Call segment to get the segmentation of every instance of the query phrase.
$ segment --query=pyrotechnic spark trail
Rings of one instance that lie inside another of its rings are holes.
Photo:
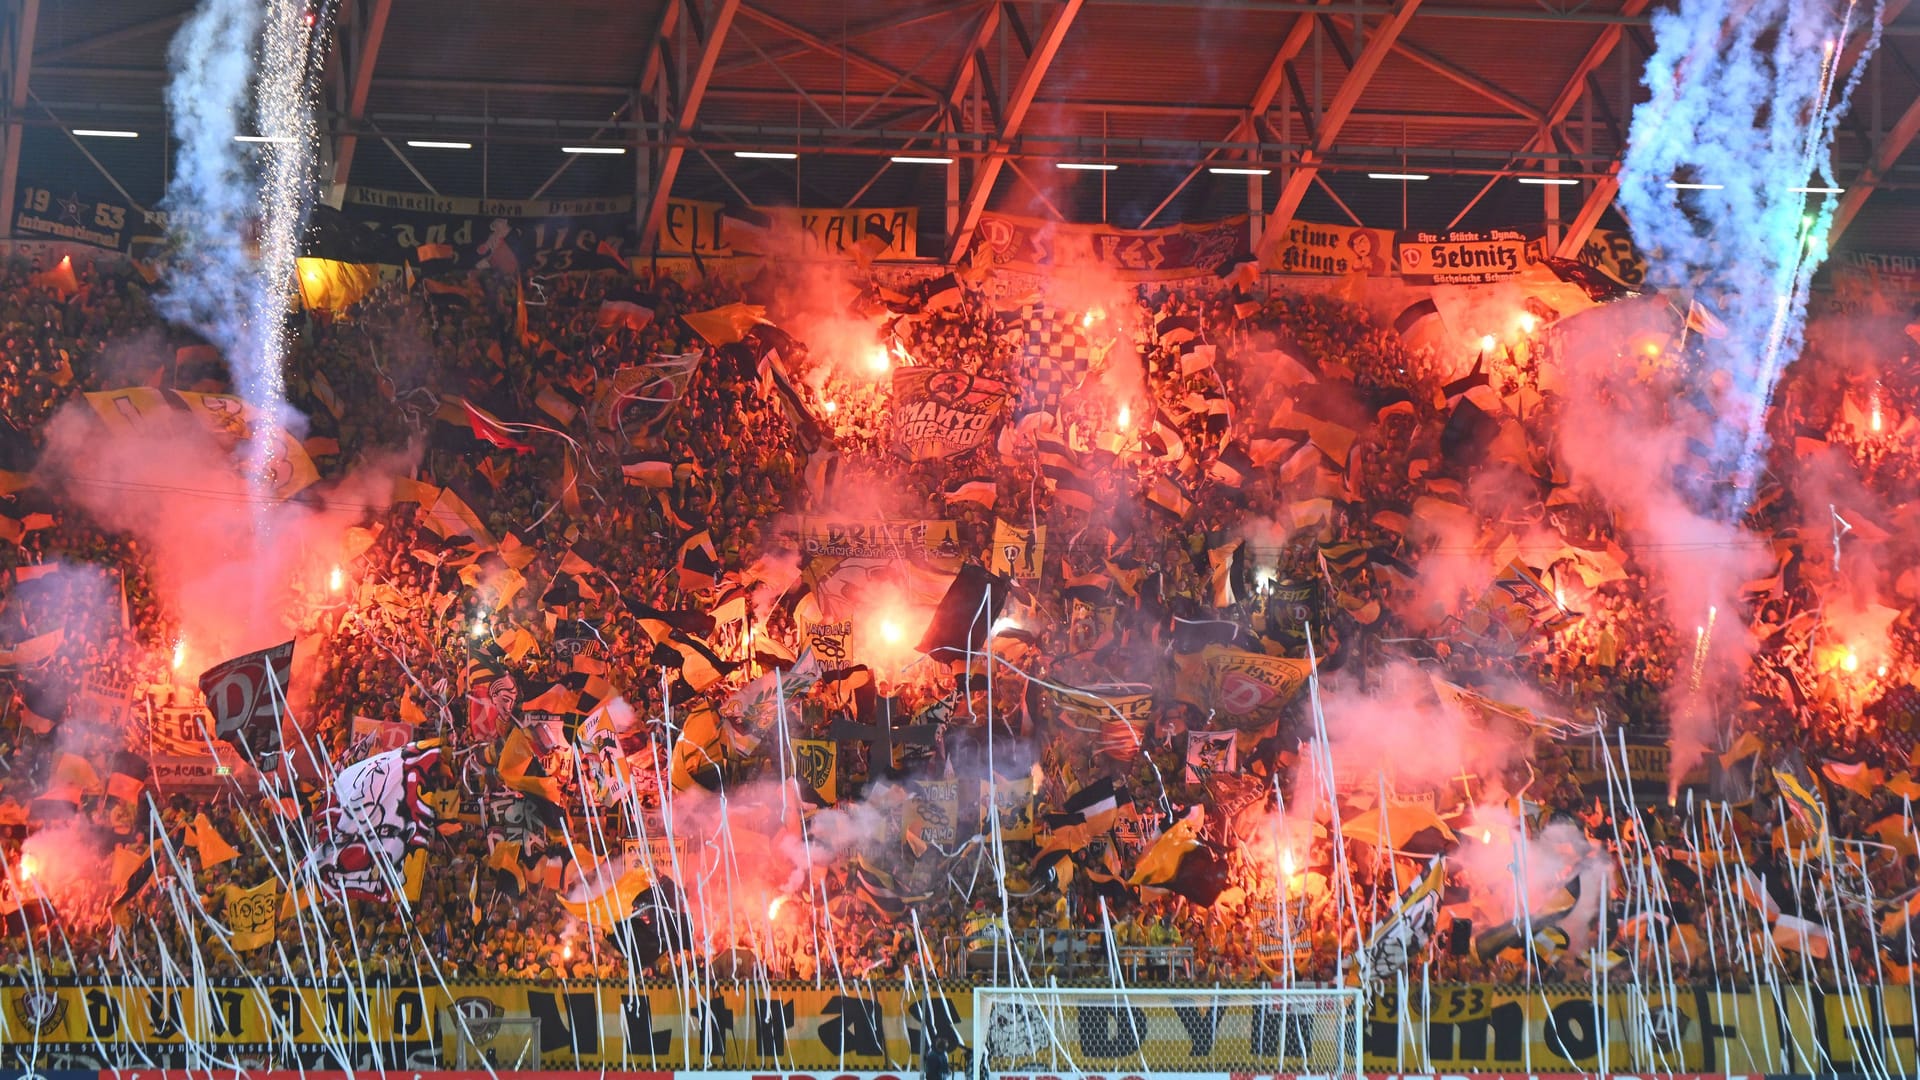
[[[195,328],[220,349],[231,365],[240,394],[257,415],[249,452],[254,486],[262,493],[273,486],[278,429],[289,421],[282,370],[285,353],[284,315],[291,300],[298,247],[314,195],[317,87],[329,24],[324,17],[308,26],[305,5],[291,0],[272,0],[264,6],[244,0],[205,0],[171,43],[168,99],[177,145],[174,180],[164,203],[178,250],[160,306],[167,317]],[[270,142],[241,144],[234,137],[244,131],[262,133]]]

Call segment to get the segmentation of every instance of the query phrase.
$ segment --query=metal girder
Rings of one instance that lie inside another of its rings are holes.
[[[907,76],[889,66],[855,51],[850,47],[842,48],[823,39],[805,28],[751,5],[741,4],[739,8],[740,14],[822,53],[840,58],[850,67],[862,70],[891,82],[897,80],[903,84],[930,96],[939,96],[939,91],[921,80]]]
[[[1539,150],[1542,143],[1550,143],[1553,129],[1563,124],[1586,89],[1589,78],[1617,47],[1626,27],[1617,24],[1604,27],[1579,63],[1548,111],[1545,124],[1525,148],[1528,152]],[[1555,252],[1557,258],[1572,258],[1577,256],[1591,232],[1618,192],[1618,173],[1622,158],[1617,155],[1608,175],[1595,183],[1566,229]],[[1650,0],[1626,0],[1621,13],[1637,16],[1649,5]],[[1621,154],[1626,149],[1622,141]]]
[[[845,35],[849,41],[884,31],[904,29],[925,22],[970,11],[982,6],[979,0],[966,0],[961,3],[919,10],[870,21],[849,27]],[[769,51],[766,59],[776,62],[794,58],[817,50],[815,46],[808,44],[798,44]],[[757,57],[730,62],[717,68],[716,75],[731,74],[760,66],[767,61]]]
[[[686,138],[696,119],[733,20],[741,8],[741,0],[719,0],[718,7],[709,21],[696,65],[687,82],[675,122],[678,137],[662,153],[659,173],[655,180],[641,230],[640,243],[642,252],[652,249],[664,219],[674,182],[685,154]]]
[[[343,35],[341,59],[347,86],[342,112],[348,128],[346,132],[336,137],[331,182],[335,203],[347,184],[357,145],[354,129],[364,117],[373,75],[392,5],[392,0],[364,0],[354,6],[358,16],[349,30],[358,34],[349,48]]]
[[[1878,181],[1884,177],[1920,133],[1920,99],[1915,99],[1902,113],[1882,140],[1865,171],[1855,179],[1841,198],[1826,238],[1827,246],[1831,247],[1850,224]]]
[[[79,53],[112,46],[158,32],[171,32],[185,17],[184,13],[174,13],[141,21],[85,38],[50,47],[41,51],[37,58],[43,65],[64,61]]]
[[[1257,139],[1260,133],[1251,127],[1255,120],[1269,111],[1282,85],[1286,83],[1289,64],[1296,58],[1313,33],[1315,15],[1303,14],[1296,18],[1277,49],[1253,94],[1246,114],[1237,121],[1225,138],[1231,140],[1244,134]],[[1218,150],[1210,152],[1201,163],[1191,168],[1183,178],[1143,220],[1141,228],[1148,227],[1218,154]]]
[[[985,64],[984,50],[998,29],[1002,14],[1002,4],[995,3],[989,5],[982,13],[981,19],[968,43],[944,100],[945,108],[950,116],[956,116],[960,107],[970,90],[976,74]]]
[[[1535,123],[1542,123],[1542,114],[1537,107],[1447,60],[1421,47],[1404,42],[1396,42],[1392,51],[1412,62]],[[1343,29],[1351,30],[1352,22],[1343,18],[1328,16],[1328,21]]]
[[[1290,220],[1317,176],[1319,163],[1332,149],[1345,122],[1352,114],[1371,79],[1420,5],[1421,0],[1400,0],[1390,15],[1376,27],[1328,107],[1322,114],[1312,147],[1301,163],[1290,169],[1270,219],[1283,222]],[[1269,230],[1262,237],[1259,254],[1265,263],[1276,242],[1273,238],[1284,234],[1279,230]]]
[[[991,152],[979,165],[962,208],[958,226],[949,238],[948,261],[953,262],[965,250],[1006,160],[1006,154],[1012,141],[1016,138],[1046,74],[1076,16],[1085,4],[1085,0],[1067,0],[1051,16],[1035,40],[1035,51],[1028,56],[1020,77],[1008,95],[999,136]]]
[[[0,207],[0,237],[11,236],[21,150],[25,129],[20,116],[27,104],[40,0],[21,0],[6,24],[6,55],[2,58],[6,64],[5,95],[5,124],[0,129]]]

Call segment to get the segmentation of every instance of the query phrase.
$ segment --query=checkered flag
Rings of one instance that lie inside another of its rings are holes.
[[[1079,388],[1097,365],[1099,351],[1071,315],[1043,302],[1036,302],[1022,307],[1021,318],[1025,328],[1025,374],[1020,412],[1055,411],[1063,394]]]

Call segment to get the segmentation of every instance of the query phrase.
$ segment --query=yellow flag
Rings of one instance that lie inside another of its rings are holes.
[[[716,309],[683,315],[683,322],[716,348],[741,341],[754,326],[766,322],[764,306],[733,303]]]
[[[213,867],[238,857],[238,851],[224,839],[204,812],[197,814],[190,828],[187,840],[188,845],[199,851],[203,868]]]
[[[600,862],[589,870],[576,863],[575,872],[568,875],[570,881],[558,897],[562,906],[577,918],[602,926],[611,926],[632,916],[634,900],[653,885],[642,859],[622,855]]]
[[[416,904],[420,902],[425,880],[427,864],[427,850],[417,848],[406,855],[402,863],[403,893],[409,903]]]
[[[373,266],[319,258],[302,257],[296,259],[297,279],[303,306],[308,310],[344,311],[370,291],[377,277]]]
[[[232,885],[224,886],[225,911],[227,923],[232,934],[232,946],[237,951],[249,951],[265,947],[274,940],[280,901],[277,881],[270,878],[265,882],[251,889],[243,889]]]
[[[1185,855],[1199,846],[1200,813],[1196,812],[1167,829],[1138,860],[1134,873],[1128,880],[1131,885],[1161,885],[1173,880]]]
[[[996,518],[990,569],[997,575],[1025,580],[1040,578],[1044,561],[1046,538],[1046,526],[1041,525],[1025,529]]]

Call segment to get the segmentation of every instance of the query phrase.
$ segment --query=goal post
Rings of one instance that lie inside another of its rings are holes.
[[[1245,1074],[1357,1077],[1362,1073],[1364,1001],[1357,988],[1268,989],[1254,988],[1130,989],[1052,987],[985,987],[973,989],[971,1079],[982,1080],[1124,1073],[1146,1077]]]
[[[495,1015],[488,1011],[454,1006],[440,1011],[440,1055],[443,1066],[459,1071],[540,1070],[541,1064],[540,1020],[536,1017]]]

